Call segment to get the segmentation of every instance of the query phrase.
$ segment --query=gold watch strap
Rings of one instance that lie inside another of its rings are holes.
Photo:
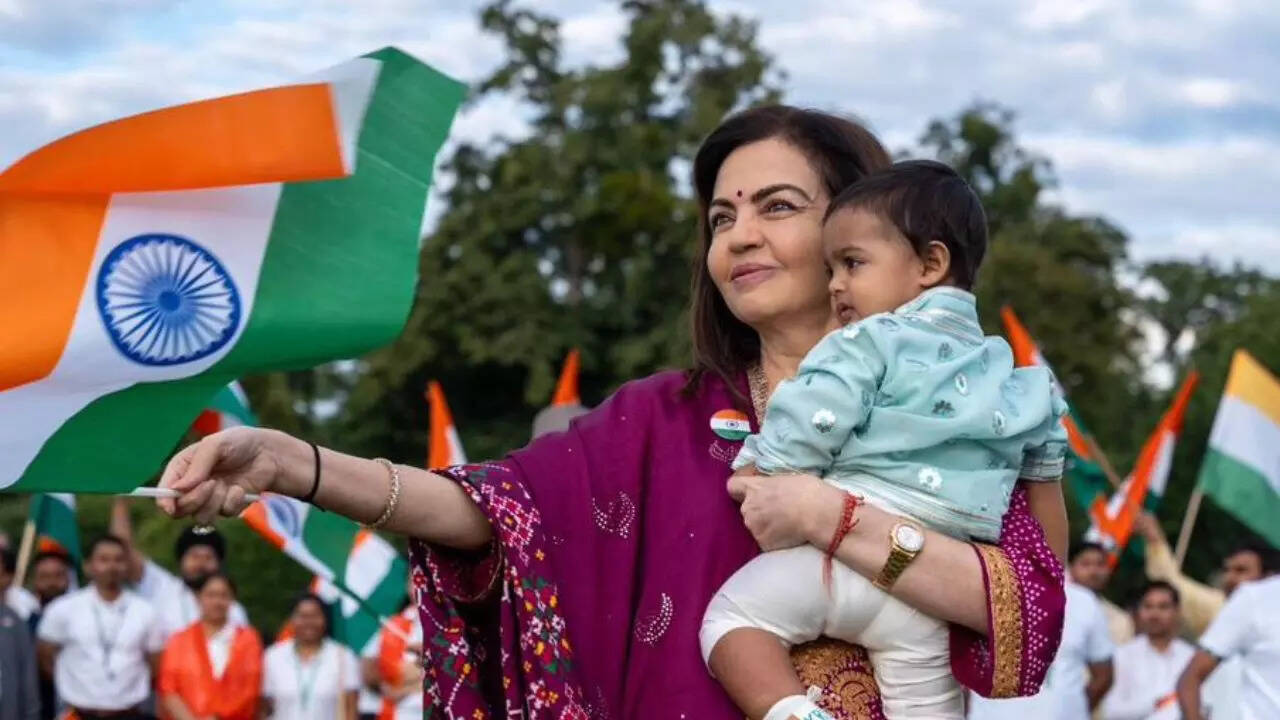
[[[896,541],[892,541],[889,557],[878,575],[873,581],[874,585],[884,591],[889,591],[910,563],[919,552],[909,552],[898,545]]]

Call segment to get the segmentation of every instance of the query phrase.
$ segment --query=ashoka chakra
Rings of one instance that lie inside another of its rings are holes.
[[[115,346],[128,358],[142,364],[164,366],[186,363],[211,355],[230,341],[241,321],[241,301],[233,280],[216,257],[187,238],[166,234],[146,234],[130,238],[111,250],[102,264],[96,283],[96,299],[103,322]]]

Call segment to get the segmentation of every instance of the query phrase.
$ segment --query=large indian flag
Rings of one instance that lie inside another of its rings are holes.
[[[1236,350],[1222,398],[1217,410],[1199,480],[1204,492],[1218,504],[1276,547],[1280,547],[1280,381],[1245,350]]]
[[[326,360],[357,355],[392,340],[402,328],[413,299],[421,226],[435,159],[463,95],[463,86],[395,49],[384,49],[287,86],[183,105],[107,123],[59,140],[26,156],[0,175],[0,489],[116,493],[149,480],[211,396],[236,376],[262,369],[309,367]]]

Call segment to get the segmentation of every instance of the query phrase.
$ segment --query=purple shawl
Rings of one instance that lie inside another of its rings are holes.
[[[698,631],[705,605],[724,580],[759,551],[724,487],[739,443],[719,437],[709,424],[712,414],[738,405],[725,384],[712,378],[691,398],[679,394],[684,375],[670,371],[628,384],[564,433],[546,436],[501,462],[459,467],[444,472],[470,492],[497,530],[491,552],[466,555],[414,542],[411,547],[414,580],[419,590],[426,666],[427,717],[467,718],[512,717],[571,719],[690,718],[735,720],[742,717],[704,667],[699,654]],[[1063,614],[1062,572],[1018,492],[999,547],[978,546],[990,598],[992,640],[958,628],[952,632],[953,667],[960,681],[984,695],[1006,696],[1035,693],[1057,647]],[[840,672],[831,672],[833,698],[866,683],[868,670],[855,655]],[[862,700],[861,717],[881,718],[877,697]]]

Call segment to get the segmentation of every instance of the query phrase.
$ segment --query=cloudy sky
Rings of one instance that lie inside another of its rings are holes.
[[[1073,210],[1102,214],[1119,223],[1133,237],[1132,253],[1139,261],[1172,255],[1244,261],[1280,274],[1280,29],[1280,6],[1272,0],[1174,0],[1143,2],[1084,0],[1001,0],[929,1],[719,0],[712,8],[759,18],[762,42],[788,73],[788,101],[861,115],[895,148],[910,145],[930,118],[953,113],[975,99],[996,100],[1018,112],[1017,129],[1024,144],[1052,159],[1061,181],[1056,198]],[[188,100],[277,84],[384,45],[398,45],[461,80],[478,79],[500,59],[500,46],[476,28],[476,3],[432,0],[0,0],[0,167],[61,134],[111,118]],[[620,56],[618,38],[624,23],[615,3],[580,0],[539,0],[537,6],[562,18],[569,57],[575,62],[607,62]],[[481,139],[495,132],[521,133],[520,112],[511,102],[496,98],[470,109],[455,125],[455,135]]]

